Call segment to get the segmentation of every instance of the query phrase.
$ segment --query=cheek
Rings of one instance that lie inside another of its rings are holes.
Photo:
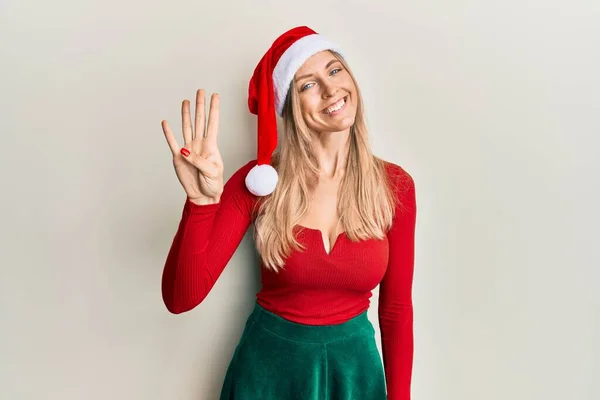
[[[301,109],[303,113],[310,112],[313,110],[314,106],[314,101],[313,96],[312,96],[308,94],[303,94],[299,99],[300,110]]]
[[[345,82],[345,87],[347,87],[349,91],[351,91],[354,95],[356,92],[356,87],[353,80],[352,80],[350,76],[347,77],[347,82]]]
[[[319,115],[320,111],[321,102],[319,96],[307,95],[301,103],[301,108],[303,113],[306,114]]]

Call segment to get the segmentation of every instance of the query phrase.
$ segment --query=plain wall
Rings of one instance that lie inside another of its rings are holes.
[[[180,139],[180,103],[185,98],[193,100],[197,87],[221,94],[220,148],[225,164],[225,178],[256,155],[256,119],[247,111],[247,86],[254,67],[276,37],[293,26],[308,25],[341,45],[363,91],[374,154],[404,167],[416,181],[418,207],[414,293],[415,325],[414,400],[592,400],[600,398],[599,250],[600,158],[600,4],[596,1],[509,0],[505,1],[225,1],[45,1],[1,0],[0,9],[1,222],[0,281],[0,398],[10,400],[125,399],[216,400],[228,364],[259,286],[258,264],[249,232],[206,301],[189,313],[171,316],[161,301],[160,280],[165,259],[180,218],[185,196],[175,175],[159,121],[167,119]],[[369,317],[377,328],[375,291]]]

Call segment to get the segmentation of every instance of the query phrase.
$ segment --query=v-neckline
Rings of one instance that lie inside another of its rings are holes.
[[[326,257],[332,256],[331,255],[336,248],[343,234],[344,235],[345,235],[345,231],[340,232],[337,236],[334,243],[332,245],[330,242],[330,248],[329,252],[327,252],[323,236],[323,232],[319,229],[313,228],[311,228],[298,224],[296,226],[302,229],[303,229],[314,232],[319,234],[320,239],[319,241],[321,245],[321,248]]]

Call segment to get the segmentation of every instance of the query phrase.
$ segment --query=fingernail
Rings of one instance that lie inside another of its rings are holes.
[[[184,156],[186,157],[189,156],[190,153],[188,149],[184,148],[181,148],[180,153]]]

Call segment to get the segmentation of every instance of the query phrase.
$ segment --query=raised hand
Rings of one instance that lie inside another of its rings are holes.
[[[182,127],[184,143],[184,147],[180,148],[166,120],[161,121],[163,131],[173,156],[173,164],[179,181],[183,187],[189,199],[196,204],[209,204],[219,202],[223,189],[223,164],[217,143],[219,123],[219,95],[214,93],[211,97],[207,130],[205,127],[205,93],[203,89],[199,89],[196,94],[196,103],[194,128],[193,132],[190,111],[190,103],[187,99],[182,102]]]

